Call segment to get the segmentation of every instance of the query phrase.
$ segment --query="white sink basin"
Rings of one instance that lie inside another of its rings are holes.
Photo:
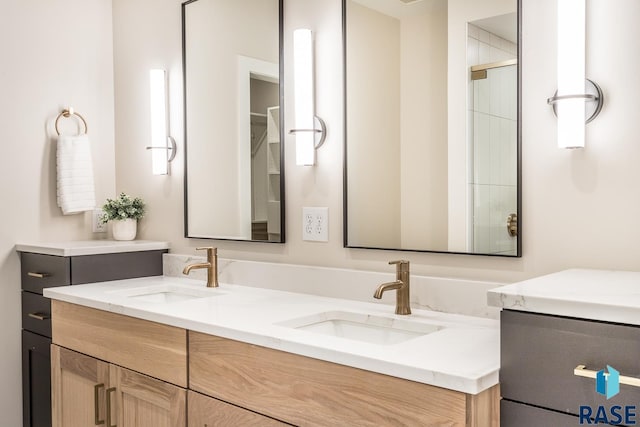
[[[181,286],[170,284],[161,284],[112,292],[118,294],[133,300],[155,303],[170,303],[183,301],[200,298],[223,295],[224,293],[216,289],[206,288],[196,288],[185,286]]]
[[[426,335],[441,330],[444,326],[388,317],[370,315],[358,313],[338,311],[332,311],[295,319],[279,323],[279,325],[310,332],[369,343],[386,345],[395,344]]]

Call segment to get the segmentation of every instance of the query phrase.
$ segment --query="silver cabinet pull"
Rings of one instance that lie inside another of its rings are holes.
[[[597,371],[586,369],[586,365],[578,365],[574,370],[574,375],[589,378],[595,379],[597,375]],[[636,387],[640,387],[640,379],[638,378],[620,375],[619,380],[620,384],[624,384]]]
[[[100,420],[99,413],[99,393],[100,389],[105,387],[106,386],[102,383],[94,385],[94,412],[95,416],[94,423],[96,426],[105,424],[105,420]]]
[[[37,313],[28,313],[28,317],[43,321],[49,319],[50,317],[50,315],[49,314]]]
[[[50,274],[48,273],[29,272],[28,272],[27,274],[29,277],[40,278],[45,278],[50,276]]]

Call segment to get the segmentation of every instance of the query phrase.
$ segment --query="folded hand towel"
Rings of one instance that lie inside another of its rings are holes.
[[[64,215],[77,213],[94,209],[96,205],[92,159],[89,138],[85,134],[76,136],[66,135],[60,135],[57,144],[57,202]]]

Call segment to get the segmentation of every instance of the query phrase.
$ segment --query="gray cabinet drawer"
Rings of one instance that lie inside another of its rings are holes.
[[[89,283],[162,275],[162,254],[167,252],[167,250],[157,250],[153,251],[130,252],[80,256],[75,256],[71,258],[71,284],[75,285]]]
[[[585,365],[588,369],[598,371],[609,365],[619,371],[621,375],[640,378],[640,327],[504,310],[501,314],[501,362],[500,379],[502,396],[507,399],[577,415],[581,405],[609,407],[615,405],[637,405],[640,400],[640,388],[620,384],[620,393],[608,400],[595,391],[595,379],[574,376],[574,369],[579,365]]]
[[[51,300],[39,294],[23,291],[22,294],[22,328],[29,331],[51,338]]]
[[[67,285],[71,284],[71,267],[70,258],[32,253],[21,253],[21,275],[22,289],[25,290],[42,294],[43,288]]]
[[[564,427],[576,427],[578,425],[578,417],[543,409],[502,399],[500,403],[500,427],[539,427],[543,426]]]

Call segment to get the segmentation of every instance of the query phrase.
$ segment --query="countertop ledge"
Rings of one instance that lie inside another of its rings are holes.
[[[610,322],[627,324],[640,326],[640,272],[586,269],[571,269],[496,288],[488,291],[487,300],[489,305],[506,309]]]
[[[355,301],[221,283],[218,289],[206,288],[202,281],[164,276],[114,281],[44,289],[44,295],[49,298],[165,324],[353,367],[471,394],[477,394],[498,383],[499,358],[499,326],[497,320],[415,309],[410,316],[393,315],[393,307],[388,305]],[[279,324],[295,319],[331,311],[344,311],[446,326],[439,331],[391,345],[372,344],[300,330]],[[130,297],[141,288],[164,285],[183,290],[212,293],[207,296],[172,302],[152,302]]]
[[[14,249],[19,252],[27,252],[47,255],[60,256],[79,256],[103,254],[145,251],[169,249],[169,242],[143,240],[121,241],[111,240],[87,240],[83,241],[50,242],[32,243],[17,243]]]

